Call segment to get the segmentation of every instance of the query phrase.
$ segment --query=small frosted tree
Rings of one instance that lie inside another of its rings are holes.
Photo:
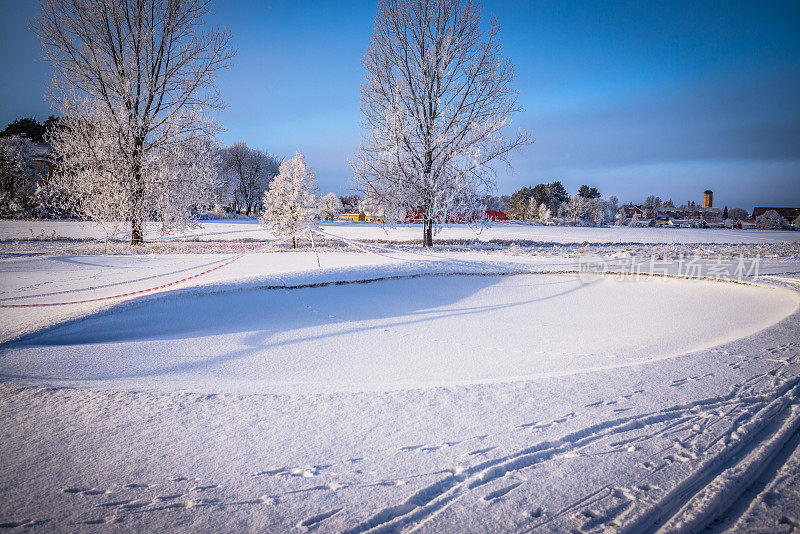
[[[619,207],[619,201],[617,197],[613,195],[608,198],[608,208],[612,213],[612,217],[618,211]]]
[[[539,205],[538,218],[542,223],[546,223],[552,218],[551,211],[546,204],[543,203]]]
[[[330,191],[323,199],[321,207],[321,212],[327,219],[334,220],[344,209],[341,199],[334,193]]]
[[[284,236],[293,234],[311,225],[316,226],[319,217],[318,198],[318,192],[314,171],[307,164],[304,156],[298,150],[292,159],[281,163],[278,174],[270,181],[269,188],[263,195],[263,211],[260,220],[261,224],[269,228],[275,235]],[[296,249],[296,239],[292,238],[292,246]]]
[[[528,201],[528,205],[525,214],[525,219],[529,220],[533,220],[538,219],[539,210],[539,206],[535,198],[531,197]]]

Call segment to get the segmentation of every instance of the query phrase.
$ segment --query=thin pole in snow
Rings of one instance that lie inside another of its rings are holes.
[[[308,228],[310,239],[311,239],[312,247],[316,256],[318,267],[321,268],[320,260],[319,257],[318,253],[316,249],[312,231],[310,226],[309,224]]]

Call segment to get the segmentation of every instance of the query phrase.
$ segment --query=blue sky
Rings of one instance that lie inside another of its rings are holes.
[[[572,194],[583,183],[598,187],[605,196],[615,194],[623,201],[640,201],[650,193],[679,202],[700,201],[703,189],[714,189],[716,204],[750,208],[754,205],[800,205],[800,51],[800,2],[659,2],[533,1],[520,3],[484,1],[484,16],[495,15],[501,23],[504,52],[517,65],[517,85],[524,110],[515,123],[532,131],[536,142],[514,159],[514,173],[500,173],[497,193],[510,193],[523,186],[560,178]],[[348,192],[351,183],[348,161],[359,143],[359,89],[363,74],[360,62],[372,31],[375,6],[372,2],[218,2],[212,23],[228,27],[239,51],[233,68],[220,76],[220,88],[229,106],[219,117],[225,127],[224,143],[241,140],[286,157],[300,148],[316,170],[322,191]],[[43,120],[51,111],[43,98],[51,71],[39,59],[39,46],[25,26],[39,9],[35,1],[0,0],[0,126],[19,116],[34,115]]]

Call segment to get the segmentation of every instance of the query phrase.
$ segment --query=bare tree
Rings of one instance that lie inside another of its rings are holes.
[[[237,142],[225,150],[224,172],[232,183],[234,212],[244,209],[248,216],[260,208],[263,195],[269,185],[270,180],[278,174],[281,161],[262,150],[248,147],[244,142]]]
[[[649,195],[642,206],[645,218],[653,218],[660,207],[662,203],[660,198],[653,195]]]
[[[94,174],[92,187],[102,189],[111,169],[122,174],[110,187],[121,188],[112,195],[97,195],[97,203],[113,198],[124,212],[116,215],[131,220],[131,244],[143,243],[143,224],[146,217],[164,218],[156,203],[148,203],[155,193],[150,188],[163,181],[149,179],[148,174],[161,172],[154,164],[159,161],[168,162],[162,157],[147,158],[152,153],[168,154],[187,143],[197,145],[196,138],[213,134],[218,128],[208,113],[224,106],[215,85],[216,72],[228,66],[234,52],[229,46],[229,33],[221,30],[204,30],[205,18],[209,13],[211,0],[42,0],[42,11],[32,27],[43,45],[44,58],[52,64],[56,73],[51,96],[72,133],[61,138],[74,144],[57,146],[61,157],[78,151],[87,179]],[[98,129],[106,138],[104,147],[95,147]],[[75,171],[75,167],[65,166],[63,172]],[[172,198],[173,203],[180,203],[182,199]],[[113,216],[113,210],[104,210]]]
[[[481,8],[476,0],[380,0],[376,17],[375,30],[363,61],[366,73],[361,92],[364,138],[354,165],[357,186],[369,197],[380,201],[390,221],[403,220],[409,210],[416,210],[423,219],[423,246],[432,246],[434,223],[444,222],[453,216],[469,216],[482,208],[482,200],[494,189],[495,163],[510,164],[510,152],[532,141],[523,130],[508,137],[503,133],[515,112],[522,111],[511,85],[515,77],[513,65],[501,55],[498,22],[493,19],[485,33],[481,26]]]

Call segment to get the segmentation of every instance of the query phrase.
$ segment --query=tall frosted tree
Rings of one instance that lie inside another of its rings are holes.
[[[304,156],[298,150],[293,158],[281,163],[278,174],[270,181],[269,188],[263,195],[263,211],[260,221],[262,225],[266,226],[275,234],[281,236],[291,235],[311,225],[315,225],[319,216],[318,199],[319,195],[314,171],[307,164]],[[293,249],[297,241],[293,238]]]
[[[513,64],[501,54],[498,22],[493,19],[485,29],[481,24],[481,7],[475,0],[381,0],[378,5],[374,32],[363,61],[366,73],[361,92],[363,138],[361,148],[354,162],[356,185],[369,197],[379,201],[389,222],[403,220],[408,211],[415,210],[423,220],[423,246],[432,246],[434,225],[454,216],[470,216],[483,208],[483,200],[494,188],[497,163],[510,164],[510,154],[531,140],[522,129],[506,136],[513,114],[521,110],[512,83],[515,78]]]
[[[229,34],[223,30],[207,29],[206,20],[211,4],[209,0],[42,0],[42,11],[34,23],[34,30],[43,45],[44,56],[56,72],[52,97],[64,119],[64,133],[52,138],[58,157],[71,159],[59,172],[72,190],[67,192],[80,197],[76,204],[79,213],[88,218],[101,216],[130,221],[132,245],[143,243],[143,223],[149,217],[177,226],[191,222],[196,197],[164,188],[165,183],[180,181],[182,192],[203,190],[202,184],[190,182],[207,178],[205,173],[183,173],[179,178],[164,175],[169,169],[176,170],[177,161],[167,156],[179,154],[188,147],[198,148],[219,129],[209,113],[224,106],[215,84],[216,74],[228,66],[234,52],[229,45]]]

